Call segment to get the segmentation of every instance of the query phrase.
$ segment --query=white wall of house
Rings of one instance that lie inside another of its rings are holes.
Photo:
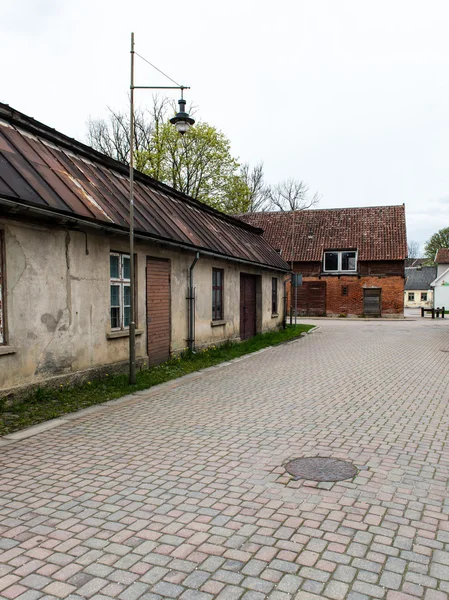
[[[129,339],[125,330],[122,337],[108,338],[111,332],[110,311],[110,251],[127,253],[128,238],[86,229],[87,233],[45,225],[25,223],[0,217],[0,227],[3,231],[6,264],[5,329],[6,344],[0,347],[0,390],[104,365],[112,365],[127,360]],[[194,269],[194,284],[196,288],[196,342],[198,346],[221,342],[228,338],[239,338],[240,312],[240,272],[253,273],[260,277],[260,303],[258,315],[258,331],[265,331],[279,326],[282,321],[282,273],[201,255]],[[188,335],[187,309],[188,275],[195,253],[136,240],[137,263],[138,315],[137,358],[145,358],[147,354],[146,315],[146,257],[152,256],[171,260],[171,350],[175,352],[186,348]],[[212,267],[224,269],[224,324],[212,328]],[[278,277],[278,316],[271,315],[271,286],[273,277]]]
[[[445,309],[449,309],[449,264],[439,264],[437,270],[437,275],[436,284],[434,287],[434,302],[433,306],[436,308],[445,306]]]
[[[433,306],[433,289],[427,290],[406,290],[404,293],[404,306],[407,308],[412,308],[421,307],[428,308]]]

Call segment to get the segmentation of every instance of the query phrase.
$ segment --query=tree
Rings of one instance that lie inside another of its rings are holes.
[[[225,212],[231,212],[241,204],[247,205],[247,190],[243,185],[236,186],[237,182],[239,163],[230,153],[230,142],[225,135],[207,123],[199,122],[181,137],[170,123],[161,124],[160,131],[154,136],[155,146],[141,153],[140,160],[143,172],[198,200]],[[227,197],[232,190],[232,198]]]
[[[244,180],[239,174],[239,161],[231,155],[230,142],[224,134],[209,124],[200,121],[181,137],[169,120],[175,110],[175,105],[168,99],[159,100],[155,98],[149,111],[138,110],[135,114],[135,164],[137,169],[166,184],[196,199],[225,212],[232,213],[246,212],[250,203],[250,191]],[[109,118],[105,120],[89,120],[88,125],[88,142],[96,149],[122,162],[129,164],[129,117],[122,113],[109,109]],[[189,108],[191,115],[195,109]]]
[[[264,179],[263,162],[260,162],[251,168],[248,163],[242,164],[240,168],[240,179],[246,187],[248,191],[248,195],[246,212],[263,212],[269,209],[269,187],[265,184]]]
[[[420,252],[420,246],[419,242],[412,240],[411,239],[408,243],[408,258],[419,258]]]
[[[449,248],[449,227],[446,227],[433,234],[425,244],[425,256],[428,260],[427,259],[427,264],[435,265],[435,258],[437,251],[441,248]]]
[[[313,207],[319,202],[320,196],[317,191],[313,196],[309,196],[309,187],[304,181],[300,181],[293,179],[288,179],[284,181],[268,188],[267,193],[272,209],[284,211],[292,211],[305,210]]]

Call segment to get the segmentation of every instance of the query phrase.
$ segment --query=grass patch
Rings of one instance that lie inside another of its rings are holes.
[[[145,389],[202,369],[211,366],[296,338],[303,332],[310,330],[313,325],[302,325],[289,326],[285,329],[261,334],[243,342],[228,342],[217,347],[213,346],[195,353],[185,352],[180,358],[173,358],[166,363],[137,372],[137,383],[129,386],[127,374],[117,374],[77,385],[62,385],[57,389],[39,388],[21,401],[14,403],[6,399],[0,399],[0,435],[4,435],[66,414],[120,397],[139,390]]]

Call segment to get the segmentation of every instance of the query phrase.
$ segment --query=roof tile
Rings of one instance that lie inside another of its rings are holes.
[[[405,212],[405,205],[371,207],[307,210],[294,212],[275,212],[255,213],[240,215],[241,219],[250,224],[263,229],[265,238],[275,249],[280,250],[285,261],[292,261],[292,237],[293,231],[295,239],[293,261],[321,261],[324,250],[341,250],[358,249],[358,260],[365,261],[390,260],[404,260],[407,255]]]

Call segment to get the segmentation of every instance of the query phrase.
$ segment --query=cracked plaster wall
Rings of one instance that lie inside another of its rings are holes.
[[[0,225],[5,229],[5,252],[6,256],[8,344],[17,349],[14,354],[0,355],[0,390],[44,380],[54,376],[74,373],[91,368],[128,360],[129,337],[109,339],[110,325],[109,251],[128,252],[128,241],[126,237],[94,232],[86,233],[54,227],[29,224],[0,217]],[[280,274],[202,256],[194,269],[196,293],[196,341],[199,346],[223,341],[227,338],[239,337],[239,290],[240,272],[261,274],[262,308],[257,328],[264,330],[277,326],[281,321],[281,315],[276,319],[271,317],[271,277],[278,276],[279,303],[280,313],[282,306],[282,278]],[[144,332],[136,338],[136,356],[146,357],[146,256],[171,259],[171,350],[175,352],[187,347],[187,296],[189,268],[194,258],[194,252],[176,251],[163,246],[136,241],[137,264],[138,314],[137,328]],[[224,305],[226,326],[211,327],[211,284],[213,267],[225,269]]]

